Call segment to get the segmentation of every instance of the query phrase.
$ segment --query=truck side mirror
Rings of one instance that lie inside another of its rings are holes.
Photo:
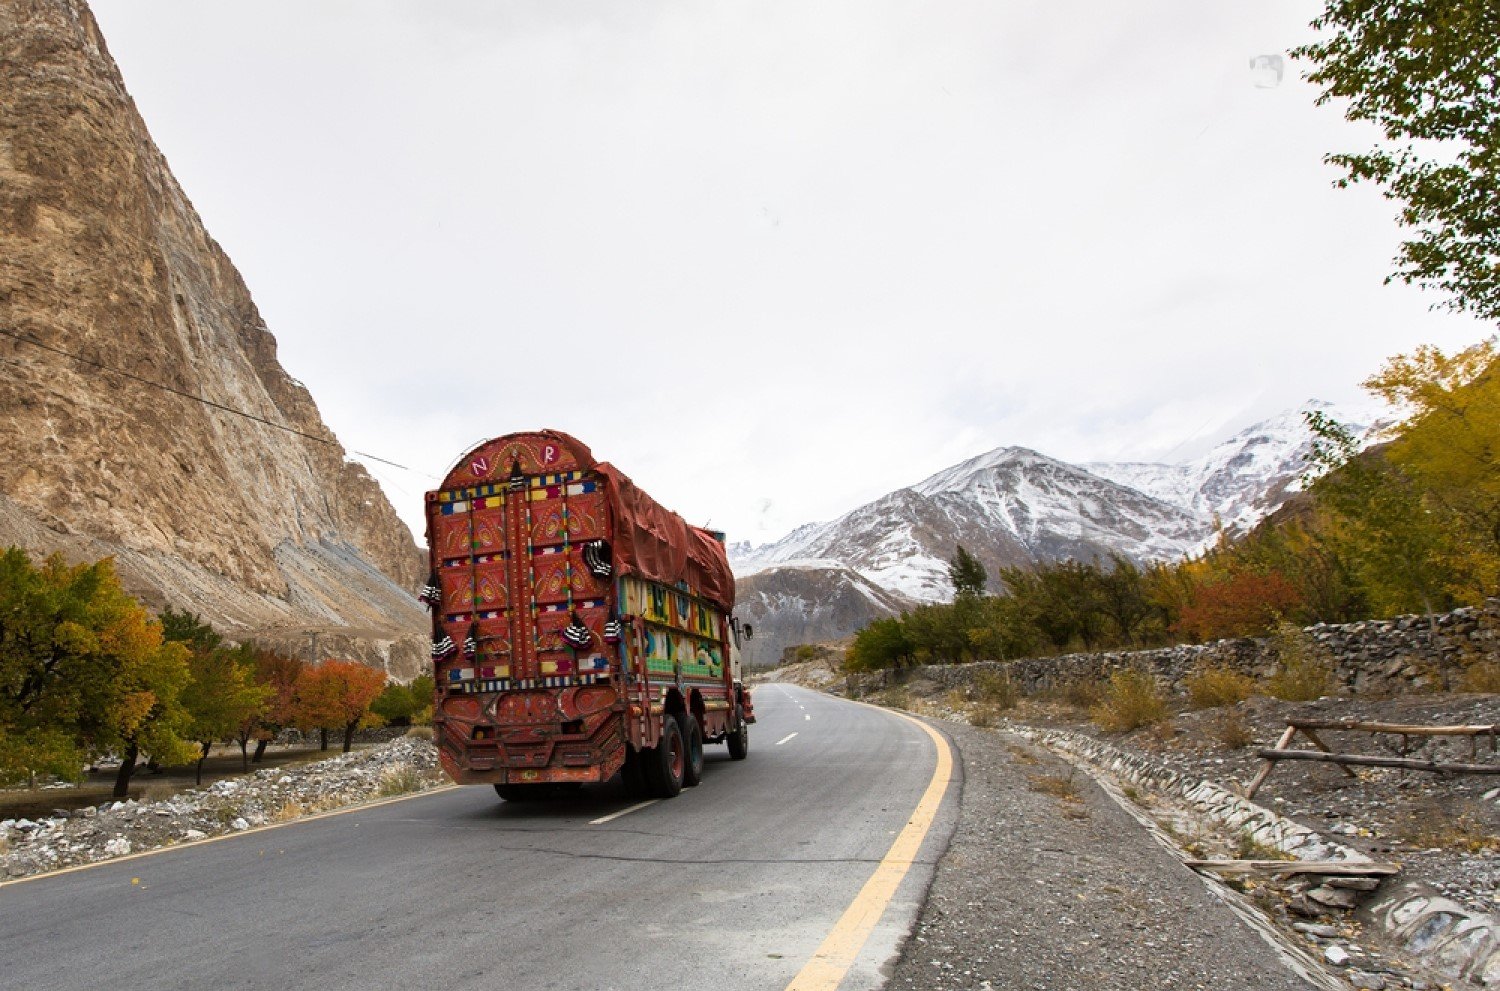
[[[747,642],[753,638],[753,626],[749,624],[743,624],[742,628],[744,638]]]

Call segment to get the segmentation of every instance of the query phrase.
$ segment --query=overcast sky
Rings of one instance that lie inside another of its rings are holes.
[[[241,270],[291,372],[308,386],[342,443],[418,470],[367,464],[420,537],[421,493],[477,440],[546,425],[572,432],[689,520],[758,542],[844,511],[984,450],[1020,444],[1066,460],[1181,460],[1259,419],[1316,397],[1344,403],[1388,357],[1424,343],[1461,347],[1493,332],[1474,320],[1429,311],[1437,296],[1383,283],[1400,238],[1392,207],[1373,189],[1333,190],[1324,152],[1363,149],[1371,133],[1343,122],[1288,61],[1283,76],[1250,62],[1308,40],[1315,1],[1045,0],[669,3],[650,0],[93,0],[92,6],[148,126],[209,229]]]

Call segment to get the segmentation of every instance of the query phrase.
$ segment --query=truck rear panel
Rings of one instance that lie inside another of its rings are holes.
[[[728,664],[728,612],[688,579],[706,574],[701,561],[686,563],[670,543],[657,544],[653,535],[676,526],[623,475],[594,461],[585,447],[563,434],[515,434],[484,444],[451,471],[442,488],[427,495],[428,535],[434,577],[428,600],[434,609],[435,721],[442,766],[459,783],[591,782],[608,780],[624,762],[627,744],[654,746],[663,713],[682,708],[695,714],[709,739],[724,733],[734,715],[734,690]],[[716,562],[698,584],[723,593]]]

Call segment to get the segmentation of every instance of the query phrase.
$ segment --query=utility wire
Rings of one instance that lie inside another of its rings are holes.
[[[47,344],[33,337],[0,327],[0,335],[134,381],[178,396],[230,414],[238,416],[329,446],[341,446],[337,441],[315,435],[243,410],[237,409],[211,400],[106,364],[94,359]],[[426,472],[422,472],[369,453],[350,450],[351,455],[366,458],[406,471],[432,478],[437,477]]]

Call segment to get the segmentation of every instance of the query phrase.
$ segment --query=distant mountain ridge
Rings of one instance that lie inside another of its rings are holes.
[[[897,603],[886,615],[912,603],[944,601],[951,597],[946,565],[959,543],[976,555],[993,577],[1000,568],[1063,560],[1095,561],[1118,555],[1138,562],[1175,559],[1204,550],[1223,534],[1243,534],[1298,490],[1313,444],[1303,413],[1314,409],[1338,416],[1328,403],[1312,402],[1248,427],[1195,460],[1179,464],[1121,463],[1070,464],[1022,447],[1005,446],[967,460],[857,508],[832,521],[802,525],[776,542],[753,548],[744,542],[730,546],[730,557],[742,589],[760,590],[788,578],[782,572],[806,572],[849,573],[837,589],[844,596],[855,579],[867,582]],[[764,597],[744,601],[738,612],[769,630],[819,632],[814,617],[827,605],[816,597],[774,602]],[[828,639],[853,631],[828,627]],[[1358,434],[1370,432],[1364,424],[1352,424]]]

